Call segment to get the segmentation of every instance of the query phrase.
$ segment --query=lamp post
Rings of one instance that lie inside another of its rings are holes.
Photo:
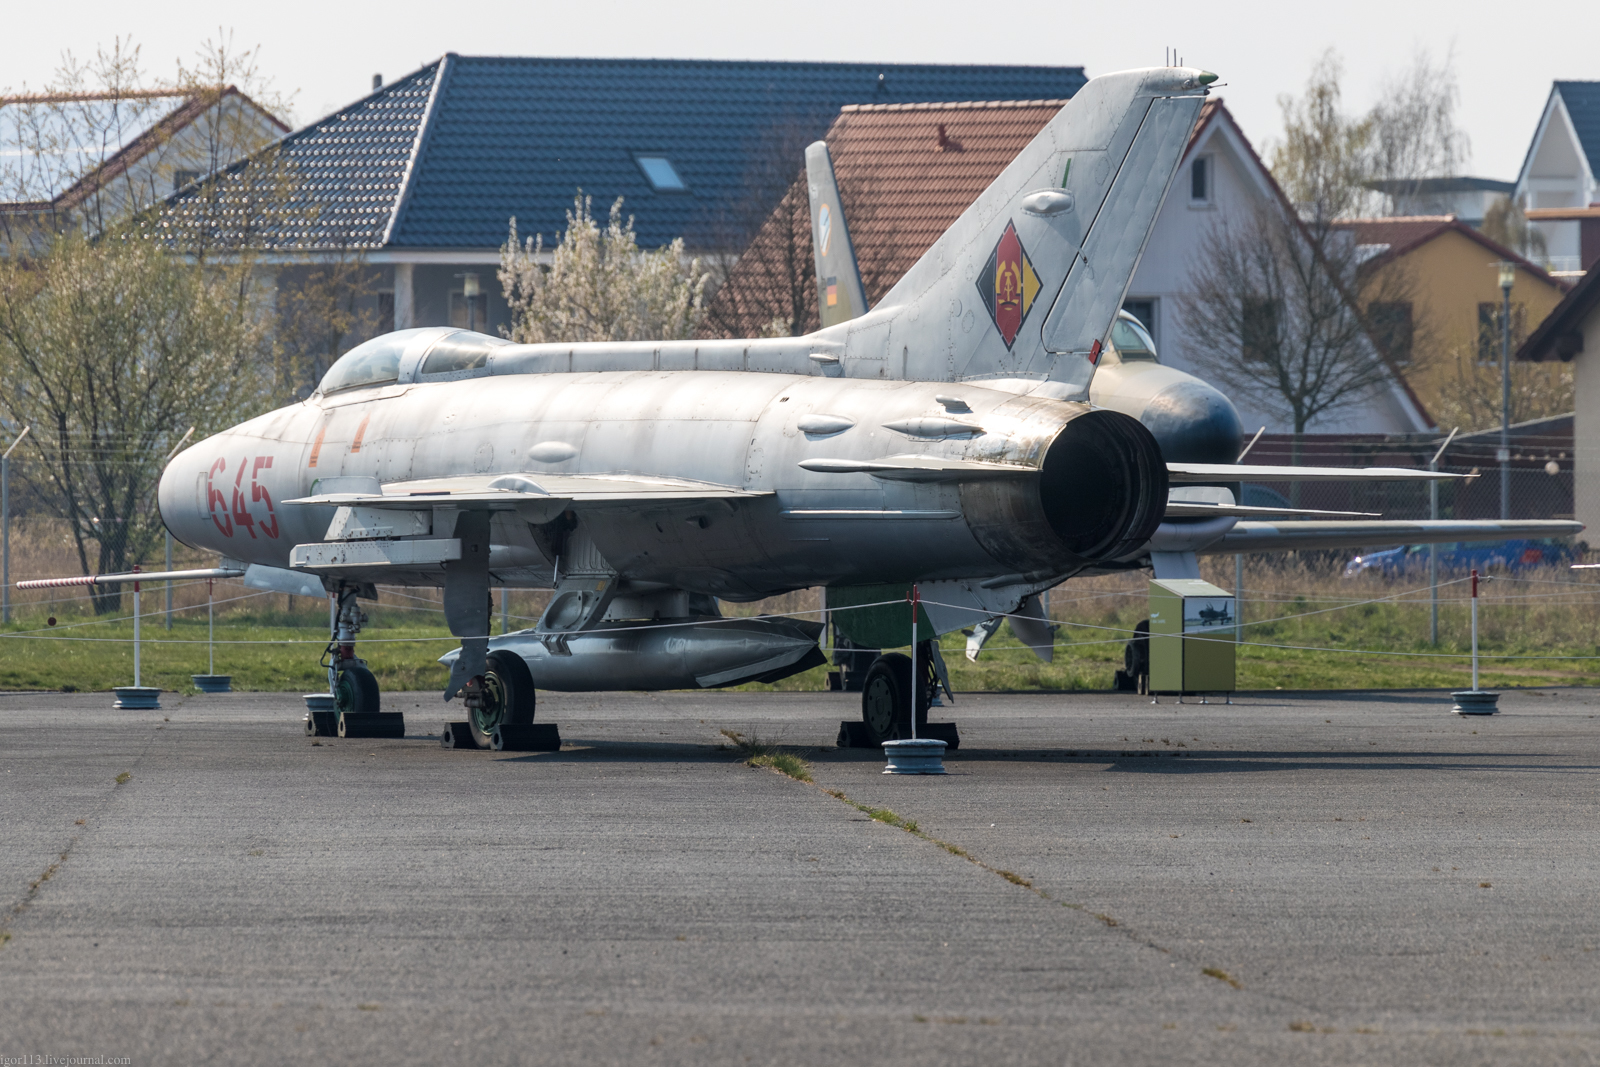
[[[1503,294],[1502,327],[1502,419],[1499,450],[1497,456],[1501,468],[1500,487],[1500,516],[1502,520],[1510,520],[1510,459],[1509,436],[1510,412],[1510,365],[1511,309],[1510,296],[1515,280],[1516,264],[1501,260],[1497,263],[1499,285]]]

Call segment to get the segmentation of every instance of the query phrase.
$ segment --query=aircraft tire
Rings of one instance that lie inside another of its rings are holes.
[[[375,714],[381,711],[380,690],[375,677],[368,668],[358,665],[351,665],[340,672],[334,689],[335,709],[338,716],[348,713],[363,714]]]
[[[862,687],[862,719],[874,742],[879,744],[907,734],[910,721],[910,702],[912,666],[909,656],[898,653],[888,653],[877,658],[867,671]]]
[[[515,653],[499,651],[488,654],[486,661],[485,695],[491,702],[491,707],[470,709],[468,718],[473,738],[480,748],[492,748],[494,729],[501,725],[531,725],[535,719],[536,699],[534,681],[525,661]]]

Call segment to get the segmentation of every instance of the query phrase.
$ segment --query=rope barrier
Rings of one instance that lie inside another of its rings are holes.
[[[901,605],[901,599],[859,605],[788,612],[611,627],[584,632],[589,635],[803,617]],[[1351,655],[1467,660],[1471,653],[1423,652],[1345,648],[1244,640],[1238,647],[1318,652]],[[65,636],[63,630],[133,621],[130,615],[27,631],[0,634],[0,638],[120,644],[131,644],[133,639]],[[1420,588],[1291,615],[1245,622],[1248,627],[1288,621],[1381,602],[1421,607],[1432,599],[1407,602],[1403,598],[1431,594],[1431,588]],[[1480,654],[1481,659],[1504,661],[1600,661],[1600,655],[1534,654]],[[264,645],[326,645],[325,638],[309,639],[226,639],[209,643],[241,646]],[[1042,620],[1069,628],[1134,636],[1138,631],[1131,628],[1057,619]],[[460,643],[464,638],[451,635],[362,639],[362,643]],[[1600,583],[1497,577],[1499,581],[1600,589]],[[191,645],[208,643],[199,639],[159,638],[143,640],[145,645]],[[212,602],[226,604],[277,594],[270,590],[256,590]],[[1074,649],[1124,643],[1126,636],[1098,640],[1069,642]],[[389,603],[382,607],[402,611],[443,612],[442,608]],[[1072,598],[1067,603],[1121,596],[1137,596],[1137,592],[1111,592]],[[973,612],[974,606],[926,600],[926,605]],[[1002,612],[983,612],[989,616],[1042,621],[1033,616]],[[428,604],[432,599],[391,589],[391,595]],[[987,645],[988,652],[1027,648],[1031,645]],[[1495,598],[1501,600],[1550,599],[1550,594]],[[1441,583],[1442,588],[1471,581],[1464,577]],[[141,613],[142,619],[165,614],[165,609]],[[173,611],[192,611],[206,605],[189,605]],[[1186,640],[1210,639],[1198,636],[1177,635]],[[839,651],[834,645],[821,645],[825,652]],[[532,616],[513,616],[519,621],[534,621]],[[175,585],[201,584],[177,581]],[[499,635],[480,635],[492,639]]]

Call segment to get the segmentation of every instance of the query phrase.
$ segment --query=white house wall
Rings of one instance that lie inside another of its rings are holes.
[[[80,209],[93,225],[96,212],[106,221],[152,203],[175,192],[174,179],[178,171],[191,171],[202,176],[215,168],[225,166],[278,138],[284,132],[265,113],[240,97],[232,94],[175,131],[166,141],[133,162],[126,170],[107,181]]]
[[[1147,249],[1129,289],[1128,300],[1155,300],[1155,322],[1151,324],[1162,363],[1206,378],[1196,361],[1184,327],[1180,300],[1210,232],[1218,225],[1245,225],[1260,206],[1274,204],[1277,194],[1237,130],[1223,113],[1213,118],[1186,159],[1157,218]],[[1398,386],[1328,416],[1313,421],[1309,430],[1321,433],[1405,433],[1429,428]],[[1292,432],[1293,424],[1284,414],[1258,408],[1242,396],[1231,396],[1248,433],[1263,425],[1272,433]],[[1191,166],[1199,156],[1213,159],[1209,203],[1195,203],[1191,198]]]
[[[1583,348],[1574,360],[1574,498],[1575,518],[1587,525],[1590,543],[1600,543],[1600,488],[1600,309],[1591,310],[1579,327],[1583,337]]]
[[[1559,93],[1553,91],[1536,132],[1517,185],[1517,194],[1528,208],[1556,208],[1583,207],[1600,198],[1600,191]],[[1548,255],[1558,269],[1579,269],[1577,262],[1581,252],[1579,223],[1575,221],[1533,222],[1534,227],[1546,237]]]

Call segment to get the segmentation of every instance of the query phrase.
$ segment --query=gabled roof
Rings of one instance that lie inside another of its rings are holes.
[[[286,133],[290,128],[231,85],[202,91],[145,90],[23,94],[0,97],[0,210],[23,211],[74,207],[162,146],[213,107],[234,99],[258,112],[272,126]]]
[[[848,219],[856,249],[893,249],[892,253],[870,257],[879,283],[891,283],[913,264],[1059,111],[1065,99],[899,105],[862,105],[845,107],[826,135],[839,183],[857,193],[854,199],[871,198],[857,215]],[[869,299],[876,299],[882,292],[869,292]]]
[[[1543,268],[1510,249],[1487,237],[1480,231],[1462,222],[1454,215],[1436,216],[1403,216],[1357,219],[1335,222],[1335,226],[1352,232],[1358,244],[1381,248],[1381,255],[1370,262],[1390,261],[1401,257],[1447,232],[1454,232],[1480,245],[1499,259],[1510,261],[1558,289],[1564,289],[1568,283],[1552,276]]]
[[[826,136],[868,304],[878,301],[1042,129],[1066,102],[1060,99],[846,106],[827,131]],[[712,335],[745,336],[760,333],[775,317],[807,330],[819,327],[808,194],[803,172],[764,222],[711,303],[703,330]]]
[[[1591,173],[1600,176],[1600,81],[1555,81],[1554,92],[1559,93],[1588,162]]]
[[[1531,166],[1553,119],[1558,118],[1558,103],[1564,111],[1578,141],[1578,149],[1591,176],[1600,177],[1600,81],[1555,81],[1528,147],[1518,173],[1517,184],[1520,189],[1528,179]]]
[[[280,149],[299,175],[299,221],[277,227],[271,240],[279,248],[448,249],[494,250],[505,242],[509,218],[517,217],[521,235],[556,239],[579,189],[594,197],[597,211],[622,195],[641,244],[653,248],[683,235],[692,248],[715,244],[719,212],[747,191],[750,171],[767,145],[797,145],[792,171],[800,170],[799,148],[822,134],[844,105],[878,100],[897,103],[1003,97],[1066,98],[1086,81],[1081,67],[479,57],[450,55],[285,138]],[[685,191],[656,191],[638,162],[640,155],[664,155],[683,179]]]
[[[1591,269],[1550,313],[1518,349],[1514,357],[1521,361],[1545,361],[1555,358],[1568,362],[1579,351],[1582,340],[1581,326],[1584,320],[1600,306],[1600,269]]]

